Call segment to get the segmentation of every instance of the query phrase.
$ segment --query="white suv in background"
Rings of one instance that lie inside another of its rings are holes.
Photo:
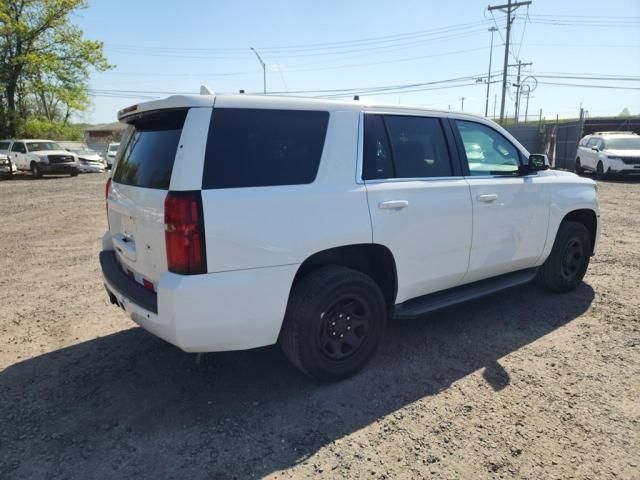
[[[586,170],[595,172],[598,178],[602,178],[605,174],[640,174],[640,135],[633,132],[617,132],[599,132],[583,137],[578,146],[575,163],[575,172],[582,173]]]
[[[597,243],[600,226],[596,183],[575,174],[549,170],[545,155],[530,155],[509,133],[491,121],[473,115],[347,102],[245,95],[176,96],[131,106],[119,112],[119,120],[129,125],[106,189],[109,229],[104,236],[100,259],[107,295],[142,327],[188,352],[202,352],[247,349],[277,343],[297,368],[316,379],[337,380],[353,374],[368,362],[381,341],[388,317],[409,318],[537,279],[542,286],[557,292],[571,291],[581,282]]]
[[[120,143],[111,143],[107,145],[106,155],[106,159],[107,169],[111,169],[113,165]]]

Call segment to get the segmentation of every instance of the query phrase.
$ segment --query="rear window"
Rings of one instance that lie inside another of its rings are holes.
[[[113,181],[122,184],[145,188],[160,189],[169,189],[170,181],[174,162],[187,111],[187,109],[181,109],[147,114],[131,122],[134,128],[121,155],[113,175]]]
[[[317,173],[325,139],[329,116],[327,111],[274,110],[262,109],[221,109],[214,109],[208,136],[202,189],[211,189],[304,184],[313,183]]]
[[[10,142],[0,142],[0,150],[8,150],[10,145]]]

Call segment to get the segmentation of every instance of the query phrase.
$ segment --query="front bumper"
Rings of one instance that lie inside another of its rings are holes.
[[[157,294],[146,289],[123,273],[117,262],[114,250],[104,250],[100,255],[105,286],[112,301],[124,309],[136,323],[157,336],[187,352],[206,352],[250,349],[273,344],[277,341],[284,315],[291,285],[297,269],[297,264],[275,267],[187,276],[166,272],[161,278],[157,286]]]
[[[605,169],[607,173],[618,174],[640,174],[640,164],[626,163],[624,161],[615,159],[609,159],[608,162],[607,168]]]
[[[40,163],[39,167],[42,173],[62,174],[66,174],[77,173],[79,170],[78,165],[74,163],[70,163],[64,164],[65,163],[57,164],[44,164]]]
[[[9,176],[14,174],[17,172],[17,168],[15,164],[13,163],[9,163],[11,164],[6,164],[0,165],[0,175],[3,176]]]
[[[78,165],[78,169],[80,172],[87,173],[100,173],[105,171],[105,165],[100,163],[91,163],[85,164],[79,163]]]

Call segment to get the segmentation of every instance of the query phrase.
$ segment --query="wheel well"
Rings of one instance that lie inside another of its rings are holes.
[[[594,211],[589,209],[579,209],[581,210],[576,210],[569,213],[564,217],[563,221],[574,221],[583,224],[587,229],[590,235],[591,240],[592,254],[593,252],[594,244],[597,232],[597,217]]]
[[[319,267],[329,265],[337,265],[344,266],[363,273],[371,277],[379,285],[388,306],[394,306],[397,292],[397,274],[395,262],[393,255],[387,247],[377,244],[355,244],[328,249],[316,253],[307,258],[300,266],[294,279],[294,283],[309,272]]]

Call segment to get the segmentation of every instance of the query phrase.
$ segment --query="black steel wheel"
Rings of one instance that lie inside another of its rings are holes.
[[[294,365],[310,377],[325,381],[334,381],[346,378],[356,373],[372,358],[383,336],[387,313],[387,307],[381,290],[369,276],[345,267],[337,266],[326,266],[313,271],[298,280],[292,290],[279,340],[283,352]]]
[[[37,163],[36,162],[32,162],[31,165],[31,172],[34,178],[39,178],[42,176],[42,173]]]
[[[587,270],[592,250],[592,240],[588,230],[582,223],[571,221],[565,221],[560,226],[551,253],[540,269],[537,277],[538,283],[549,290],[557,292],[565,292],[575,289],[581,282]]]

